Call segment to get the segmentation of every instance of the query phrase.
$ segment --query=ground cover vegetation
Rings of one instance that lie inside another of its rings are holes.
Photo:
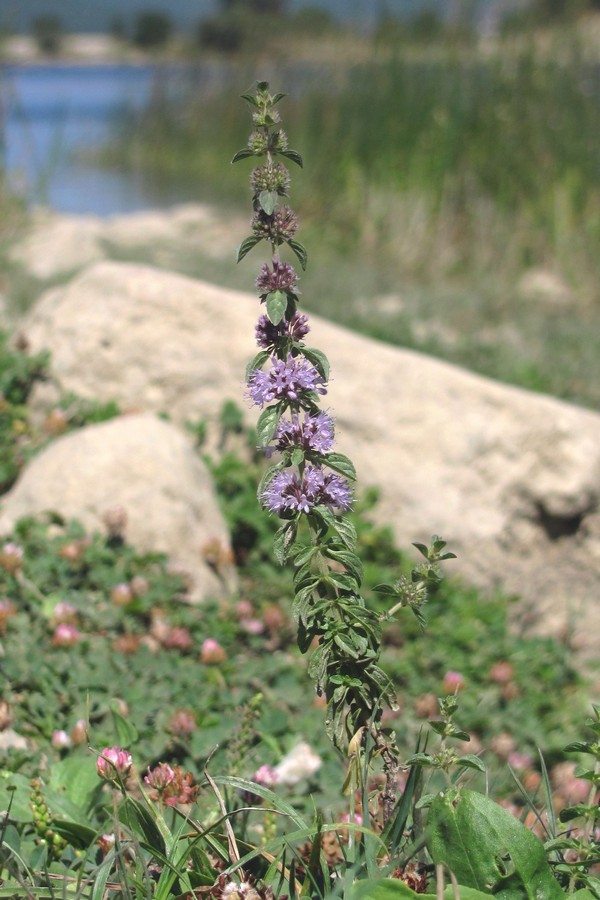
[[[598,102],[598,49],[593,40],[594,16],[579,23],[520,31],[485,42],[434,30],[425,42],[390,26],[372,38],[333,38],[328,31],[308,41],[288,33],[269,44],[269,66],[280,65],[284,82],[293,84],[290,108],[312,177],[299,176],[302,198],[298,204],[315,263],[304,280],[307,308],[375,337],[424,350],[493,377],[591,406],[598,404],[598,243],[600,235],[600,188],[597,152],[600,117]],[[196,197],[238,204],[246,173],[230,174],[222,164],[228,148],[244,140],[239,121],[223,93],[198,89],[193,78],[181,104],[155,102],[106,152],[107,163],[144,169],[161,178],[185,171],[193,178]],[[249,84],[261,63],[242,53],[229,59],[227,83]],[[199,275],[197,260],[181,258],[181,269]],[[218,278],[238,286],[240,275],[219,271]]]
[[[440,538],[422,549],[421,566],[398,552],[387,530],[374,527],[367,515],[376,498],[353,487],[352,463],[333,451],[334,422],[316,406],[329,377],[326,357],[306,343],[308,320],[298,310],[297,274],[280,250],[305,266],[307,253],[296,237],[297,218],[287,205],[289,178],[283,163],[302,161],[283,136],[274,99],[264,84],[246,98],[253,108],[255,131],[236,159],[254,158],[252,233],[238,251],[241,259],[257,245],[270,244],[271,259],[261,267],[256,285],[265,311],[257,326],[258,351],[247,371],[249,396],[263,408],[257,433],[245,433],[234,404],[223,409],[219,455],[208,460],[230,528],[241,587],[238,596],[194,608],[186,602],[186,580],[160,555],[138,553],[123,540],[123,515],[108,515],[103,533],[92,535],[58,516],[22,521],[0,546],[0,629],[2,633],[2,777],[0,783],[0,892],[7,897],[141,898],[336,896],[382,900],[415,896],[482,897],[599,897],[597,815],[599,710],[587,704],[590,689],[568,643],[531,637],[508,625],[509,601],[501,596],[486,599],[438,571],[446,550]],[[53,434],[118,413],[116,407],[98,409],[70,397],[40,425],[29,422],[25,403],[34,382],[52,372],[48,357],[30,357],[24,344],[6,340],[0,345],[3,443],[8,448],[5,491],[26,457]],[[189,424],[201,453],[206,427],[197,421]],[[254,448],[272,444],[279,455],[269,461]],[[291,557],[297,573],[273,564],[273,546],[278,561]],[[218,555],[208,546],[205,551],[218,571]]]

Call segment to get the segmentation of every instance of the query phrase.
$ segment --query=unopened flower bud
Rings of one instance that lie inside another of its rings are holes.
[[[105,747],[96,761],[96,767],[98,775],[105,780],[109,781],[113,781],[118,777],[125,779],[129,774],[131,770],[133,760],[131,754],[127,751],[117,746]]]
[[[111,600],[115,605],[122,606],[127,606],[132,601],[133,597],[132,591],[130,585],[126,583],[119,583],[113,587],[110,596]]]
[[[147,579],[144,576],[138,575],[132,578],[129,584],[132,594],[137,598],[144,596],[150,590],[150,585]]]
[[[52,746],[56,749],[64,749],[70,747],[73,742],[65,730],[56,730],[52,732],[51,741]]]
[[[208,638],[202,643],[200,658],[201,662],[205,664],[218,664],[224,662],[227,658],[226,650],[214,639]]]
[[[442,686],[444,693],[449,694],[457,693],[464,688],[465,684],[464,676],[460,672],[452,671],[448,671],[444,677]]]
[[[60,647],[67,647],[72,646],[79,642],[81,636],[76,626],[66,622],[62,622],[56,626],[52,639],[53,646]]]
[[[70,735],[72,741],[74,745],[81,745],[88,742],[88,727],[85,719],[79,719],[75,724]]]
[[[0,731],[3,731],[11,725],[13,719],[12,712],[12,707],[8,702],[4,700],[0,700]]]
[[[21,570],[23,562],[23,548],[13,542],[6,542],[0,551],[0,567],[7,573],[12,575],[16,574]]]
[[[61,407],[56,407],[48,413],[43,425],[44,431],[51,436],[56,436],[62,434],[67,430],[69,421],[67,413]]]

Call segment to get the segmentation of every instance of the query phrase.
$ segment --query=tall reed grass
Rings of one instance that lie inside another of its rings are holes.
[[[290,67],[276,79],[290,88],[288,106],[295,123],[295,143],[303,148],[311,174],[310,186],[300,177],[301,211],[311,245],[323,247],[317,269],[327,273],[328,289],[319,294],[309,272],[306,292],[318,296],[320,313],[386,339],[417,346],[492,375],[593,405],[600,401],[600,378],[590,378],[600,356],[600,65],[584,53],[574,31],[566,31],[541,47],[536,40],[497,44],[493,49],[435,46],[420,49],[374,45],[368,59],[338,67],[333,89],[323,90],[319,71]],[[223,172],[223,153],[244,141],[236,111],[218,96],[206,99],[192,91],[181,106],[155,104],[110,150],[111,162],[153,170],[157,175],[185,171],[196,179],[203,197],[240,195],[239,173]],[[330,265],[340,256],[353,259],[352,271],[331,291]],[[533,290],[523,283],[523,274],[542,268],[544,276]],[[366,299],[383,293],[397,298],[381,305],[369,303],[369,317],[363,314]],[[240,92],[261,72],[259,63],[252,72],[240,70]],[[436,310],[444,303],[444,327],[436,321]]]

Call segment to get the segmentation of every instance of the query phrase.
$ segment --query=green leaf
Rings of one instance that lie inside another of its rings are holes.
[[[423,753],[417,753],[407,758],[408,759],[404,762],[408,765],[415,766],[428,766],[432,765],[433,761],[433,757],[429,754]]]
[[[468,754],[461,757],[457,764],[460,766],[464,767],[478,770],[485,773],[486,769],[484,762],[480,758],[472,754]]]
[[[273,546],[275,559],[282,565],[286,562],[291,550],[297,534],[297,530],[298,526],[296,520],[293,520],[284,524],[279,528],[274,537],[274,544]]]
[[[326,464],[337,472],[341,474],[348,479],[352,481],[356,481],[356,470],[351,460],[346,456],[342,454],[333,452],[335,453],[328,453],[325,458]]]
[[[302,353],[307,360],[314,366],[325,381],[329,380],[330,369],[328,359],[322,351],[312,348],[302,348]]]
[[[429,811],[427,847],[435,864],[443,863],[454,873],[460,884],[490,892],[502,900],[540,900],[557,900],[564,896],[549,867],[543,845],[526,827],[491,799],[475,791],[450,789],[434,799]]]
[[[389,584],[382,583],[374,586],[372,589],[374,592],[389,596],[396,598],[402,595],[399,591]]]
[[[270,356],[269,350],[260,350],[248,364],[246,368],[246,380],[249,379],[253,371],[261,368]]]
[[[257,488],[256,495],[259,502],[262,502],[262,495],[265,489],[277,472],[281,470],[283,467],[281,463],[277,463],[277,464],[267,469],[260,480]]]
[[[261,239],[261,238],[256,235],[251,235],[243,240],[238,249],[236,259],[238,263],[240,262]]]
[[[268,293],[266,300],[266,309],[267,315],[272,324],[277,325],[282,321],[287,307],[287,296],[285,292],[278,290]]]
[[[355,527],[351,521],[345,517],[336,519],[334,526],[333,526],[340,539],[349,550],[355,550],[357,543],[357,532]]]
[[[247,148],[244,148],[235,154],[231,161],[232,164],[244,159],[251,157],[255,155],[253,151]]]
[[[277,207],[278,201],[278,195],[276,191],[262,190],[258,197],[258,201],[262,209],[266,215],[271,216]]]
[[[250,104],[256,108],[260,108],[258,102],[256,98],[253,94],[245,93],[239,96]]]
[[[396,879],[373,879],[356,882],[352,890],[349,900],[411,900],[435,900],[436,895],[431,893],[425,894],[417,894],[405,884]],[[490,895],[459,884],[457,893],[461,900],[489,900]],[[443,895],[444,900],[453,900],[457,896],[454,892],[452,885],[447,885]]]
[[[295,466],[299,466],[304,460],[305,455],[303,450],[299,448],[295,448],[292,453],[291,458],[291,463]]]
[[[166,852],[166,844],[164,838],[158,825],[150,811],[144,804],[129,796],[120,804],[119,811],[120,815],[127,824],[138,832],[145,840],[150,847],[164,855]]]
[[[288,244],[292,250],[295,254],[299,261],[303,270],[306,270],[308,259],[308,255],[305,247],[299,242],[293,239],[289,239]]]
[[[116,704],[111,704],[111,713],[115,730],[118,745],[125,749],[127,749],[137,742],[139,736],[136,727],[118,711]]]
[[[279,155],[283,156],[293,162],[297,164],[298,166],[303,167],[303,160],[300,154],[294,150],[290,149],[285,151],[281,150],[277,151]]]
[[[573,752],[590,753],[590,747],[589,743],[576,741],[576,742],[571,743],[564,747],[564,752]]]
[[[282,413],[281,406],[277,404],[263,410],[258,420],[256,428],[257,434],[257,438],[259,446],[263,447],[267,446],[273,437]]]

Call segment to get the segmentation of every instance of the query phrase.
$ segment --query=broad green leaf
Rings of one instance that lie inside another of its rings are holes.
[[[119,806],[119,815],[125,823],[143,837],[149,846],[161,854],[166,854],[167,851],[165,839],[157,822],[149,810],[147,806],[131,797],[127,797]]]
[[[240,95],[242,99],[246,100],[248,103],[257,108],[259,107],[256,97],[254,95],[247,93],[243,93],[245,94]]]
[[[268,445],[274,435],[278,423],[281,416],[281,408],[278,404],[266,408],[261,414],[258,420],[256,428],[258,444],[263,447]]]
[[[256,235],[251,235],[243,240],[238,249],[236,259],[238,263],[240,262],[261,239],[261,238]]]
[[[111,704],[111,714],[118,744],[125,749],[130,748],[138,739],[138,731],[131,721],[125,718],[118,710],[116,704]]]
[[[294,520],[284,524],[279,528],[274,537],[274,554],[277,561],[283,565],[287,559],[296,537],[298,527],[297,522]]]
[[[314,348],[302,348],[302,353],[307,360],[314,366],[325,381],[328,381],[330,372],[329,361],[323,352]]]
[[[288,244],[295,254],[299,261],[303,270],[306,270],[308,258],[308,255],[305,247],[299,242],[293,239],[288,240]]]
[[[289,149],[284,151],[279,149],[278,154],[292,161],[298,165],[298,166],[303,167],[303,160],[301,156],[297,151]]]
[[[450,789],[433,800],[427,821],[429,853],[436,864],[443,863],[454,873],[459,883],[492,893],[500,900],[555,900],[564,896],[549,867],[543,845],[524,825],[492,800],[475,791]]]
[[[404,900],[410,898],[414,900],[435,900],[436,893],[418,894],[397,879],[382,879],[378,880],[360,881],[355,884],[351,895],[350,900]],[[459,892],[460,900],[489,900],[489,895],[465,886],[459,885]],[[447,885],[443,895],[444,900],[452,900],[456,896],[451,885]]]
[[[269,319],[273,325],[278,325],[283,319],[287,306],[287,296],[285,292],[279,290],[268,293],[266,300],[266,311]]]
[[[244,148],[235,154],[231,161],[232,164],[244,159],[254,156],[254,152],[247,148]]]
[[[486,769],[484,762],[480,758],[475,755],[467,754],[468,755],[461,756],[458,765],[464,767],[478,770],[485,773]]]
[[[356,529],[352,522],[347,517],[336,519],[334,527],[340,539],[348,549],[353,550],[356,548],[357,540],[357,534]]]
[[[345,477],[352,481],[356,481],[356,470],[351,460],[345,455],[338,453],[328,453],[325,458],[327,465]]]
[[[11,820],[22,823],[32,822],[32,810],[30,804],[30,796],[31,784],[29,779],[18,773],[13,773],[3,769],[0,773],[0,810],[10,810],[10,816]]]
[[[260,350],[248,364],[246,368],[246,380],[249,379],[253,371],[261,368],[270,356],[269,350]]]
[[[259,195],[258,201],[265,214],[271,216],[277,207],[278,199],[278,195],[276,191],[262,190]]]

